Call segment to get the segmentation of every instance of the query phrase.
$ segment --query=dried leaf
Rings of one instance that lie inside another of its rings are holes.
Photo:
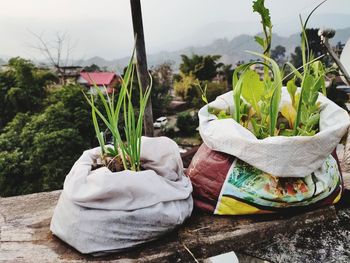
[[[294,107],[293,108],[292,104],[287,103],[289,104],[284,104],[281,108],[281,112],[282,116],[286,118],[288,121],[290,128],[293,128],[294,126],[295,121],[296,117],[296,111]]]

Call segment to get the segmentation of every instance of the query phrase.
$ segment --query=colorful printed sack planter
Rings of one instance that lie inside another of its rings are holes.
[[[202,108],[199,112],[200,126],[200,133],[204,143],[194,157],[187,172],[192,182],[194,190],[193,194],[196,206],[207,211],[222,215],[235,215],[278,212],[286,209],[305,208],[335,203],[340,199],[342,191],[342,179],[336,155],[332,153],[347,130],[349,123],[349,114],[320,93],[318,100],[321,104],[320,119],[320,131],[313,136],[296,136],[292,137],[280,136],[274,136],[259,140],[248,130],[236,122],[231,118],[219,120],[216,116],[208,112],[208,107],[233,111],[233,97],[232,92],[228,92]],[[290,100],[287,90],[283,88],[280,106]]]
[[[293,208],[310,208],[317,207],[338,202],[341,196],[343,187],[341,174],[335,153],[329,156],[325,161],[321,168],[306,177],[276,177],[266,173],[230,155],[212,150],[204,144],[202,144],[192,161],[187,171],[188,175],[191,179],[194,190],[193,194],[195,206],[205,211],[220,215],[234,215],[268,213],[278,212]]]

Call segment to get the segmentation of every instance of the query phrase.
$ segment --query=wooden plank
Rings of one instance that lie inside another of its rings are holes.
[[[199,259],[204,259],[208,257],[234,250],[241,250],[251,245],[255,245],[272,239],[276,234],[291,233],[299,229],[307,227],[321,222],[332,221],[337,218],[334,206],[332,206],[300,214],[245,216],[234,217],[216,216],[195,212],[190,219],[179,229],[158,240],[133,249],[128,252],[97,258],[101,261],[116,262],[189,262],[194,261],[187,248]],[[42,193],[0,199],[0,262],[85,262],[96,259],[88,255],[82,255],[52,235],[49,230],[49,226],[52,214],[61,191]]]
[[[134,34],[136,43],[136,52],[137,70],[140,80],[143,91],[145,91],[149,85],[149,75],[147,65],[147,60],[145,46],[143,26],[142,18],[142,14],[140,0],[130,0],[132,17]],[[145,109],[144,121],[145,135],[153,138],[154,131],[153,124],[153,116],[151,98],[149,98],[147,105]]]

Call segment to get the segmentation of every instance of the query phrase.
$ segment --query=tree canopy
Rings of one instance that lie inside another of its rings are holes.
[[[273,49],[271,51],[271,58],[278,62],[279,64],[283,64],[285,61],[284,62],[286,49],[284,46],[278,45]]]
[[[324,46],[322,45],[321,40],[318,34],[319,29],[317,28],[308,28],[305,30],[306,34],[310,53],[314,56],[312,57],[316,58],[327,53]],[[291,62],[294,66],[298,68],[298,67],[302,66],[302,54],[301,47],[297,46],[294,51],[295,52],[291,54]],[[322,60],[326,65],[330,64],[328,55],[322,58]]]
[[[71,85],[58,88],[52,92],[43,103],[44,110],[39,113],[17,113],[15,117],[7,124],[0,136],[0,196],[6,196],[58,189],[62,187],[63,180],[66,175],[75,161],[84,149],[91,147],[91,143],[94,137],[93,127],[89,121],[90,117],[90,110],[86,102],[82,99],[81,88],[78,86]]]
[[[217,75],[218,71],[218,70],[223,64],[218,62],[222,56],[218,55],[209,55],[203,56],[195,54],[193,54],[191,58],[186,55],[181,55],[182,61],[180,65],[180,70],[183,74],[188,75],[191,73],[193,74],[195,78],[201,81],[206,80],[211,80]]]
[[[152,104],[154,117],[160,117],[160,115],[164,114],[164,111],[169,104],[172,98],[170,91],[172,87],[173,82],[173,78],[172,63],[168,62],[159,65],[151,69],[151,73],[153,80],[153,84],[152,88],[151,97]]]
[[[89,66],[85,66],[83,69],[83,71],[88,72],[100,72],[101,70],[101,68],[97,65],[93,63],[94,64],[92,64]]]
[[[8,121],[9,121],[19,112],[36,112],[41,109],[43,99],[46,95],[46,86],[56,80],[56,78],[54,74],[47,70],[42,70],[37,68],[28,60],[17,57],[9,60],[8,66],[8,70],[0,72],[0,99],[2,103],[0,105],[0,113],[1,117],[0,124],[0,129],[4,127]]]

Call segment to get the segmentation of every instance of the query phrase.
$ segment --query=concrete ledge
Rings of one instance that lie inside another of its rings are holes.
[[[61,191],[53,192],[42,193],[6,198],[0,198],[0,262],[86,262],[90,261],[127,262],[190,262],[194,260],[188,251],[189,249],[197,259],[203,259],[225,252],[243,250],[248,246],[255,245],[271,240],[277,235],[294,232],[302,228],[308,227],[321,222],[331,222],[338,218],[333,206],[295,215],[264,215],[244,217],[221,217],[195,212],[183,227],[157,241],[146,244],[131,251],[100,258],[80,254],[51,234],[49,230],[49,226],[52,214]]]

